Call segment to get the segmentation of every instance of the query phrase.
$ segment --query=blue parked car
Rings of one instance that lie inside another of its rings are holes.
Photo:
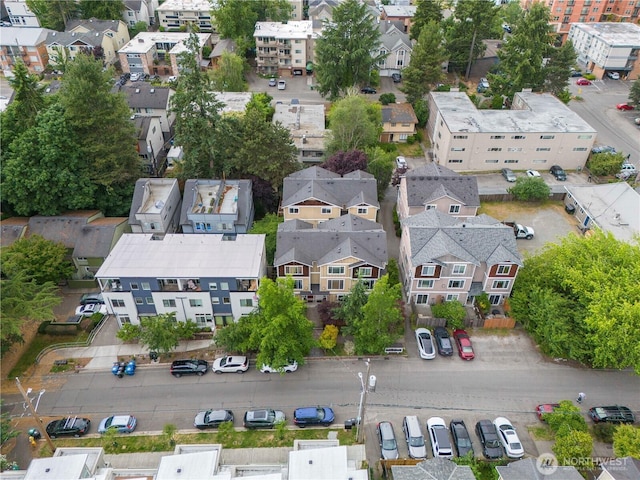
[[[326,427],[332,424],[335,418],[333,410],[329,407],[318,406],[316,407],[305,407],[296,409],[294,413],[294,424],[302,428],[308,426],[321,425]]]

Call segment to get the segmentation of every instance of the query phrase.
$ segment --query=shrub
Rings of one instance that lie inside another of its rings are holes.
[[[335,325],[339,327],[345,326],[346,324],[343,320],[338,318],[335,313],[335,309],[340,308],[340,303],[324,300],[319,304],[317,306],[317,311],[321,319],[323,326],[331,325]]]
[[[518,177],[514,186],[508,189],[509,193],[515,196],[517,200],[526,201],[541,201],[547,199],[550,193],[550,188],[541,177]]]
[[[486,292],[482,292],[481,294],[475,297],[475,302],[477,306],[483,314],[485,314],[489,311],[490,307],[490,303],[488,294]]]
[[[380,95],[379,100],[382,105],[386,105],[397,102],[396,101],[396,99],[395,94],[391,93],[384,93]]]
[[[325,327],[319,339],[319,343],[321,347],[326,350],[330,350],[336,347],[339,331],[338,327],[334,325],[329,324],[325,326]]]
[[[124,324],[120,330],[116,333],[116,337],[124,342],[131,342],[139,339],[141,330],[139,325],[128,324]]]
[[[589,170],[593,175],[600,176],[604,176],[613,175],[619,172],[621,166],[624,162],[624,157],[622,153],[599,153],[597,154],[592,154],[587,163]]]
[[[464,327],[464,320],[466,316],[466,309],[459,301],[453,300],[455,301],[447,301],[432,306],[431,309],[433,316],[439,318],[445,318],[447,321],[447,326],[455,329]]]
[[[352,356],[355,352],[355,346],[353,341],[347,340],[349,341],[345,341],[344,346],[344,353],[348,356]]]
[[[593,432],[596,439],[601,442],[608,443],[613,443],[614,438],[614,434],[617,428],[615,425],[606,423],[598,423],[593,428]]]
[[[42,322],[41,323],[38,328],[38,334],[46,334],[48,328],[51,323],[50,319]]]

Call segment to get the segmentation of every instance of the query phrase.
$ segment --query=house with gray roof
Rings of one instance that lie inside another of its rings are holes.
[[[147,82],[134,82],[119,87],[119,91],[124,93],[132,115],[138,117],[158,117],[163,134],[165,134],[167,142],[172,136],[172,131],[175,120],[175,113],[170,111],[170,99],[174,92],[169,87],[154,86]]]
[[[86,32],[72,32],[68,31],[62,32],[53,31],[48,34],[46,44],[49,55],[50,62],[54,68],[64,61],[73,61],[78,54],[98,54],[103,51],[105,64],[109,64],[114,58],[112,44],[112,40],[104,34],[100,32],[91,30]],[[111,52],[111,56],[107,57],[105,52]]]
[[[531,457],[512,462],[505,466],[495,466],[499,476],[499,480],[584,480],[584,478],[574,466],[560,466],[556,463],[548,466],[543,463],[538,464],[538,459]]]
[[[23,61],[30,73],[37,74],[42,73],[49,62],[49,56],[46,46],[47,35],[53,31],[45,28],[2,27],[0,38],[0,66],[4,72],[10,76],[16,62]]]
[[[382,77],[389,77],[394,73],[399,73],[410,64],[411,56],[413,49],[413,44],[408,33],[407,26],[403,21],[390,19],[388,20],[380,21],[377,25],[380,32],[380,44],[377,54],[386,54],[386,57],[378,63],[379,75]]]
[[[132,120],[134,124],[137,135],[137,149],[143,172],[148,176],[161,177],[166,169],[167,165],[167,150],[165,147],[165,141],[161,130],[159,118],[150,116],[140,117],[134,116]]]
[[[353,214],[347,214],[340,217],[325,221],[315,226],[311,223],[296,219],[289,220],[279,225],[278,230],[274,263],[278,277],[293,276],[295,293],[311,302],[339,299],[350,292],[353,285],[361,278],[368,289],[372,288],[377,280],[385,273],[388,260],[386,234],[381,225]]]
[[[477,177],[472,175],[462,175],[443,166],[433,163],[429,163],[407,172],[401,177],[398,192],[397,210],[400,220],[427,210],[436,210],[457,217],[463,218],[475,216],[480,205]]]
[[[625,457],[612,459],[602,462],[600,466],[602,471],[597,480],[637,480],[640,476],[640,459],[627,456]]]
[[[129,32],[126,24],[121,20],[102,20],[94,17],[89,19],[73,19],[68,21],[66,25],[65,32],[75,33],[77,35],[89,34],[94,35],[99,34],[103,35],[108,42],[103,44],[103,60],[106,65],[114,64],[118,59],[117,51],[122,47],[130,40]]]
[[[392,477],[395,480],[477,480],[469,466],[459,465],[448,459],[438,457],[425,460],[415,465],[391,465]]]
[[[415,114],[413,107],[410,103],[394,103],[382,106],[382,132],[380,138],[380,142],[391,143],[407,142],[408,138],[416,133],[417,129],[418,120]]]
[[[343,175],[338,174],[317,166],[313,166],[306,169],[293,173],[285,178],[283,184],[283,197],[281,207],[285,221],[293,219],[300,219],[313,225],[317,225],[323,222],[349,213],[375,222],[380,207],[377,197],[377,183],[373,175],[359,170]]]
[[[434,208],[401,220],[402,234],[400,241],[399,265],[406,298],[419,309],[421,305],[431,305],[444,301],[457,300],[463,304],[471,304],[476,296],[486,291],[492,305],[501,305],[509,297],[519,269],[523,264],[512,229],[495,219],[484,214],[476,217],[457,218]]]
[[[238,180],[190,179],[185,183],[180,220],[180,224],[183,233],[193,233],[234,235],[248,233],[252,226],[254,217],[254,206],[251,180]]]
[[[158,0],[125,0],[124,3],[125,8],[122,13],[122,18],[128,27],[134,27],[136,23],[143,22],[148,25],[154,25],[155,10],[158,6]]]
[[[178,231],[181,207],[181,198],[178,180],[174,178],[141,178],[136,181],[128,222],[133,233],[151,233],[158,237],[168,233],[174,233]]]

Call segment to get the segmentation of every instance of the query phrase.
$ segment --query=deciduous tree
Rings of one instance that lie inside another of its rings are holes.
[[[215,91],[226,92],[242,92],[247,91],[248,85],[243,75],[248,67],[244,58],[234,53],[228,52],[223,52],[220,61],[219,68],[215,69],[211,74],[212,80],[212,86]]]
[[[95,18],[103,20],[121,20],[122,14],[125,9],[124,0],[80,0],[79,5],[83,19]]]
[[[26,3],[29,8],[37,17],[41,27],[59,31],[64,31],[67,22],[72,19],[76,18],[80,13],[79,4],[74,0],[26,0]]]
[[[278,227],[283,221],[283,217],[273,213],[269,213],[259,220],[254,222],[250,232],[252,234],[266,234],[265,243],[266,255],[268,264],[272,266],[276,249],[276,243]]]
[[[170,353],[174,348],[178,346],[181,335],[175,316],[175,311],[167,314],[161,314],[156,316],[142,317],[140,321],[140,343],[148,347],[149,351],[154,351],[163,354]]]
[[[431,307],[434,317],[443,318],[447,319],[447,326],[451,328],[462,328],[464,325],[464,320],[466,316],[466,310],[462,304],[456,300],[447,301],[434,305]]]
[[[8,247],[2,250],[1,256],[2,262],[2,274],[10,278],[21,274],[25,276],[26,281],[34,280],[37,284],[43,284],[50,282],[57,284],[60,280],[69,278],[73,272],[73,265],[66,259],[67,249],[63,244],[47,240],[38,235],[33,235],[18,240]]]
[[[640,428],[632,425],[621,425],[617,427],[613,437],[613,445],[615,456],[619,458],[625,457],[640,458]]]
[[[446,58],[446,52],[444,48],[444,38],[439,24],[432,20],[424,25],[417,43],[414,48],[411,58],[411,63],[403,71],[403,85],[402,90],[406,95],[407,102],[414,104],[417,100],[421,100],[429,93],[431,86],[441,81],[444,76],[442,65]]]
[[[4,399],[0,399],[0,408],[2,412],[0,415],[0,445],[4,445],[6,441],[19,435],[20,431],[13,428],[9,409],[5,411],[2,407],[4,403]]]
[[[575,430],[569,430],[563,435],[558,435],[552,449],[560,465],[572,465],[576,458],[585,459],[590,458],[593,447],[593,440],[590,434],[587,432]]]
[[[366,154],[359,150],[353,150],[348,152],[340,151],[337,152],[327,159],[327,161],[320,165],[323,168],[338,174],[343,175],[358,170],[366,171],[367,167],[368,159]]]
[[[588,427],[581,413],[581,409],[568,400],[564,400],[559,403],[559,406],[555,408],[553,412],[543,414],[543,418],[552,430],[556,434],[563,429],[578,430],[576,431],[588,432]]]
[[[361,322],[364,314],[363,309],[367,302],[367,298],[366,289],[363,282],[359,279],[352,287],[349,294],[344,297],[339,307],[334,310],[333,313],[335,317],[343,321],[346,325],[342,331],[346,334],[353,334],[355,326]]]
[[[418,40],[424,26],[431,22],[438,24],[443,20],[442,7],[442,2],[439,0],[418,0],[416,3],[416,10],[411,27],[410,36],[411,40]]]
[[[640,78],[635,80],[630,89],[628,100],[630,104],[635,105],[640,105]]]
[[[527,201],[541,201],[547,199],[550,193],[550,188],[541,177],[518,177],[514,186],[509,188],[508,192],[514,195],[518,200]]]
[[[328,115],[331,134],[330,139],[326,147],[327,155],[331,155],[339,151],[364,150],[377,144],[381,130],[382,120],[381,105],[373,103],[358,95],[350,95],[334,103]]]
[[[613,175],[619,172],[621,167],[625,160],[625,156],[620,152],[614,153],[606,152],[602,153],[592,154],[587,163],[590,173],[596,176],[602,176]]]
[[[380,33],[376,26],[375,20],[369,12],[367,5],[356,0],[347,0],[333,8],[332,21],[326,21],[322,35],[316,42],[315,57],[315,71],[320,94],[334,100],[346,91],[350,86],[371,84],[371,71],[377,69],[377,65],[387,54],[377,53],[380,43]]]
[[[367,166],[367,171],[372,174],[376,178],[378,197],[379,201],[385,196],[386,190],[391,181],[395,167],[394,158],[394,154],[390,152],[386,152],[378,147],[377,147],[367,149],[367,154],[369,158],[369,162]]]

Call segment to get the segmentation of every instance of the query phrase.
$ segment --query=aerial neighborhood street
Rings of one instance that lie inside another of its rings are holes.
[[[602,2],[552,0],[548,2],[476,0],[278,0],[3,1],[0,23],[1,200],[0,239],[2,376],[0,480],[144,479],[369,480],[625,480],[640,479],[640,141],[640,10],[621,0]]]

